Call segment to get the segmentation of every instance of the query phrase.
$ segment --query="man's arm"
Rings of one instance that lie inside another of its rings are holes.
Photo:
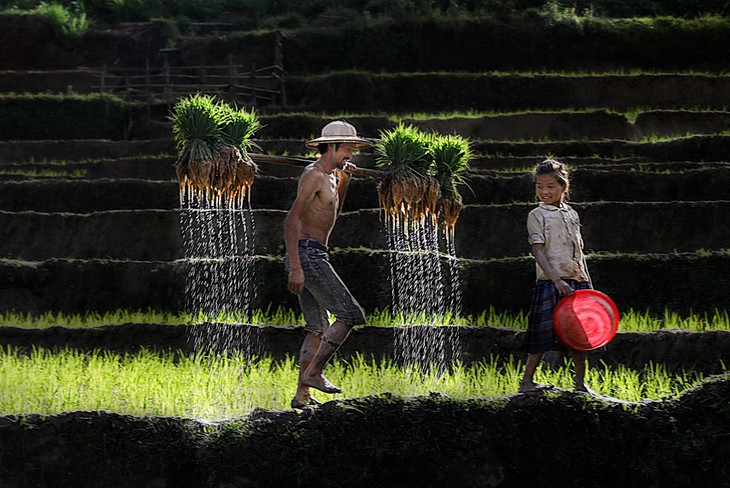
[[[298,250],[298,240],[301,233],[302,218],[306,213],[318,190],[318,184],[317,173],[309,168],[307,168],[299,181],[296,198],[284,222],[284,235],[287,254],[290,262],[290,267],[288,289],[292,292],[298,294],[302,292],[304,288],[304,276]]]
[[[350,182],[352,177],[351,174],[345,171],[348,167],[355,168],[357,167],[348,161],[344,165],[342,170],[337,169],[338,175],[338,186],[337,184],[338,202],[337,215],[339,215],[343,207],[345,198],[348,188]]]

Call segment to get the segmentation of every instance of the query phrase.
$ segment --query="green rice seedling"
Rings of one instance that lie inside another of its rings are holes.
[[[591,365],[587,370],[585,380],[588,385],[600,395],[632,402],[637,402],[648,398],[653,399],[659,399],[673,397],[701,382],[704,376],[700,373],[681,372],[672,374],[668,373],[664,365],[654,365],[650,363],[644,371],[634,370],[619,364],[616,368],[610,368],[603,363],[599,365]],[[553,369],[541,367],[535,375],[536,381],[556,386],[571,391],[573,387],[573,374],[571,361],[567,361],[565,365],[559,368]]]
[[[225,103],[218,103],[217,107],[219,111],[223,143],[237,147],[241,152],[246,153],[252,148],[258,146],[252,139],[254,135],[262,126],[253,108],[249,111],[237,108]]]
[[[490,305],[489,308],[474,316],[468,316],[467,321],[467,325],[476,326],[494,326],[518,329],[527,329],[527,313],[523,311],[514,312],[498,311],[494,306]]]
[[[268,357],[249,359],[241,355],[213,356],[200,353],[190,357],[167,353],[142,352],[130,356],[98,352],[86,353],[70,350],[52,351],[36,347],[26,356],[11,348],[0,349],[0,414],[38,413],[49,414],[78,410],[108,410],[124,414],[177,416],[216,420],[238,417],[256,408],[287,409],[298,378],[298,367],[293,356],[277,362]],[[455,398],[498,397],[515,393],[524,369],[523,363],[510,357],[503,361],[496,357],[466,367],[458,362],[446,371],[412,366],[400,366],[389,360],[377,361],[358,355],[348,360],[336,359],[328,366],[327,376],[342,386],[351,398],[381,393],[401,395],[425,395],[439,393]],[[620,366],[613,369],[601,364],[589,367],[586,379],[589,385],[600,394],[629,401],[639,401],[645,398],[668,398],[695,386],[703,379],[701,374],[682,372],[669,374],[663,365],[650,365],[645,371],[636,371]],[[570,362],[559,368],[539,367],[535,380],[569,390],[573,388]]]
[[[92,311],[81,314],[68,314],[61,312],[46,312],[38,314],[10,312],[0,313],[0,326],[12,326],[22,328],[46,328],[56,326],[61,326],[71,328],[88,328],[129,323],[154,324],[183,325],[191,322],[190,316],[183,313],[178,314],[148,310],[118,310],[114,312],[101,313]]]
[[[472,157],[471,142],[467,139],[458,135],[441,135],[433,134],[428,140],[428,151],[433,161],[436,179],[440,187],[440,194],[437,204],[437,212],[442,216],[447,236],[453,242],[454,230],[462,205],[462,199],[456,184],[466,184],[463,173],[470,169],[469,164]]]
[[[61,170],[59,171],[47,169],[0,169],[0,175],[11,175],[33,177],[75,178],[82,178],[88,176],[88,170],[79,169],[71,171],[65,171]]]
[[[265,309],[253,310],[250,317],[231,311],[224,311],[213,317],[201,313],[194,315],[182,312],[172,312],[148,310],[120,310],[102,313],[91,311],[81,314],[68,314],[61,312],[28,313],[8,312],[0,313],[0,326],[10,326],[24,328],[46,328],[54,326],[62,326],[70,328],[88,328],[129,323],[148,324],[183,325],[210,323],[250,324],[259,326],[280,325],[304,325],[303,315],[296,310],[270,306]],[[398,327],[406,324],[484,327],[500,327],[523,330],[527,327],[528,314],[524,311],[501,311],[491,306],[477,314],[460,315],[449,312],[442,314],[412,313],[408,314],[394,313],[389,309],[377,309],[367,315],[367,326]],[[649,333],[665,329],[680,329],[698,332],[713,330],[730,330],[730,316],[727,310],[716,309],[711,313],[682,315],[666,309],[660,315],[647,310],[642,312],[629,309],[621,312],[619,332],[630,332]],[[330,321],[334,321],[334,316],[330,316]]]
[[[187,164],[202,164],[211,160],[213,151],[217,148],[223,136],[220,120],[220,114],[214,97],[198,94],[178,101],[171,116],[173,138],[179,151]]]
[[[392,221],[406,225],[411,221],[420,221],[427,216],[434,217],[437,213],[437,204],[440,190],[438,183],[433,177],[433,162],[427,151],[429,136],[413,126],[401,123],[392,130],[381,131],[379,141],[374,148],[376,152],[376,166],[390,174],[378,184],[379,206],[385,211],[386,221]]]
[[[398,312],[394,314],[390,309],[377,310],[367,315],[367,325],[372,326],[392,327],[395,326],[420,324],[418,325],[468,325],[469,321],[468,317],[463,317],[446,310],[445,314],[409,313]]]
[[[197,94],[179,100],[169,118],[172,122],[173,137],[179,152],[179,156],[175,164],[176,172],[180,182],[181,202],[189,198],[218,201],[222,199],[240,204],[251,186],[257,169],[256,165],[247,154],[247,150],[252,144],[251,138],[260,125],[254,112],[235,109],[212,96]]]
[[[667,309],[660,315],[653,314],[648,310],[641,312],[630,309],[621,313],[620,331],[627,332],[639,332],[648,333],[664,329],[682,329],[697,332],[712,330],[730,330],[730,317],[727,310],[716,309],[711,313],[698,314],[690,313],[684,316]]]

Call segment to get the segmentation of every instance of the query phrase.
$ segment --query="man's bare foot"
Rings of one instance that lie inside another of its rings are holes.
[[[291,402],[291,407],[300,409],[306,407],[318,406],[323,403],[311,396],[307,396],[306,398],[302,399],[295,397]]]
[[[314,388],[323,392],[333,394],[342,392],[341,388],[338,387],[331,383],[323,374],[319,374],[319,375],[307,378],[301,378],[301,383],[302,385]]]

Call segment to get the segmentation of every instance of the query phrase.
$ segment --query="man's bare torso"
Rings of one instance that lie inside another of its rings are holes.
[[[334,173],[328,175],[313,164],[305,168],[299,183],[305,178],[315,178],[317,183],[314,197],[306,211],[302,214],[300,238],[308,238],[315,239],[326,245],[330,234],[334,226],[337,215],[338,199],[336,180]]]

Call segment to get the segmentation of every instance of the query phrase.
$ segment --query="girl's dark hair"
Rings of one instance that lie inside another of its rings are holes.
[[[569,171],[563,163],[551,158],[548,158],[535,166],[533,179],[536,181],[537,177],[541,175],[553,175],[559,184],[565,188],[565,193],[563,194],[567,197],[569,191],[570,185]]]

